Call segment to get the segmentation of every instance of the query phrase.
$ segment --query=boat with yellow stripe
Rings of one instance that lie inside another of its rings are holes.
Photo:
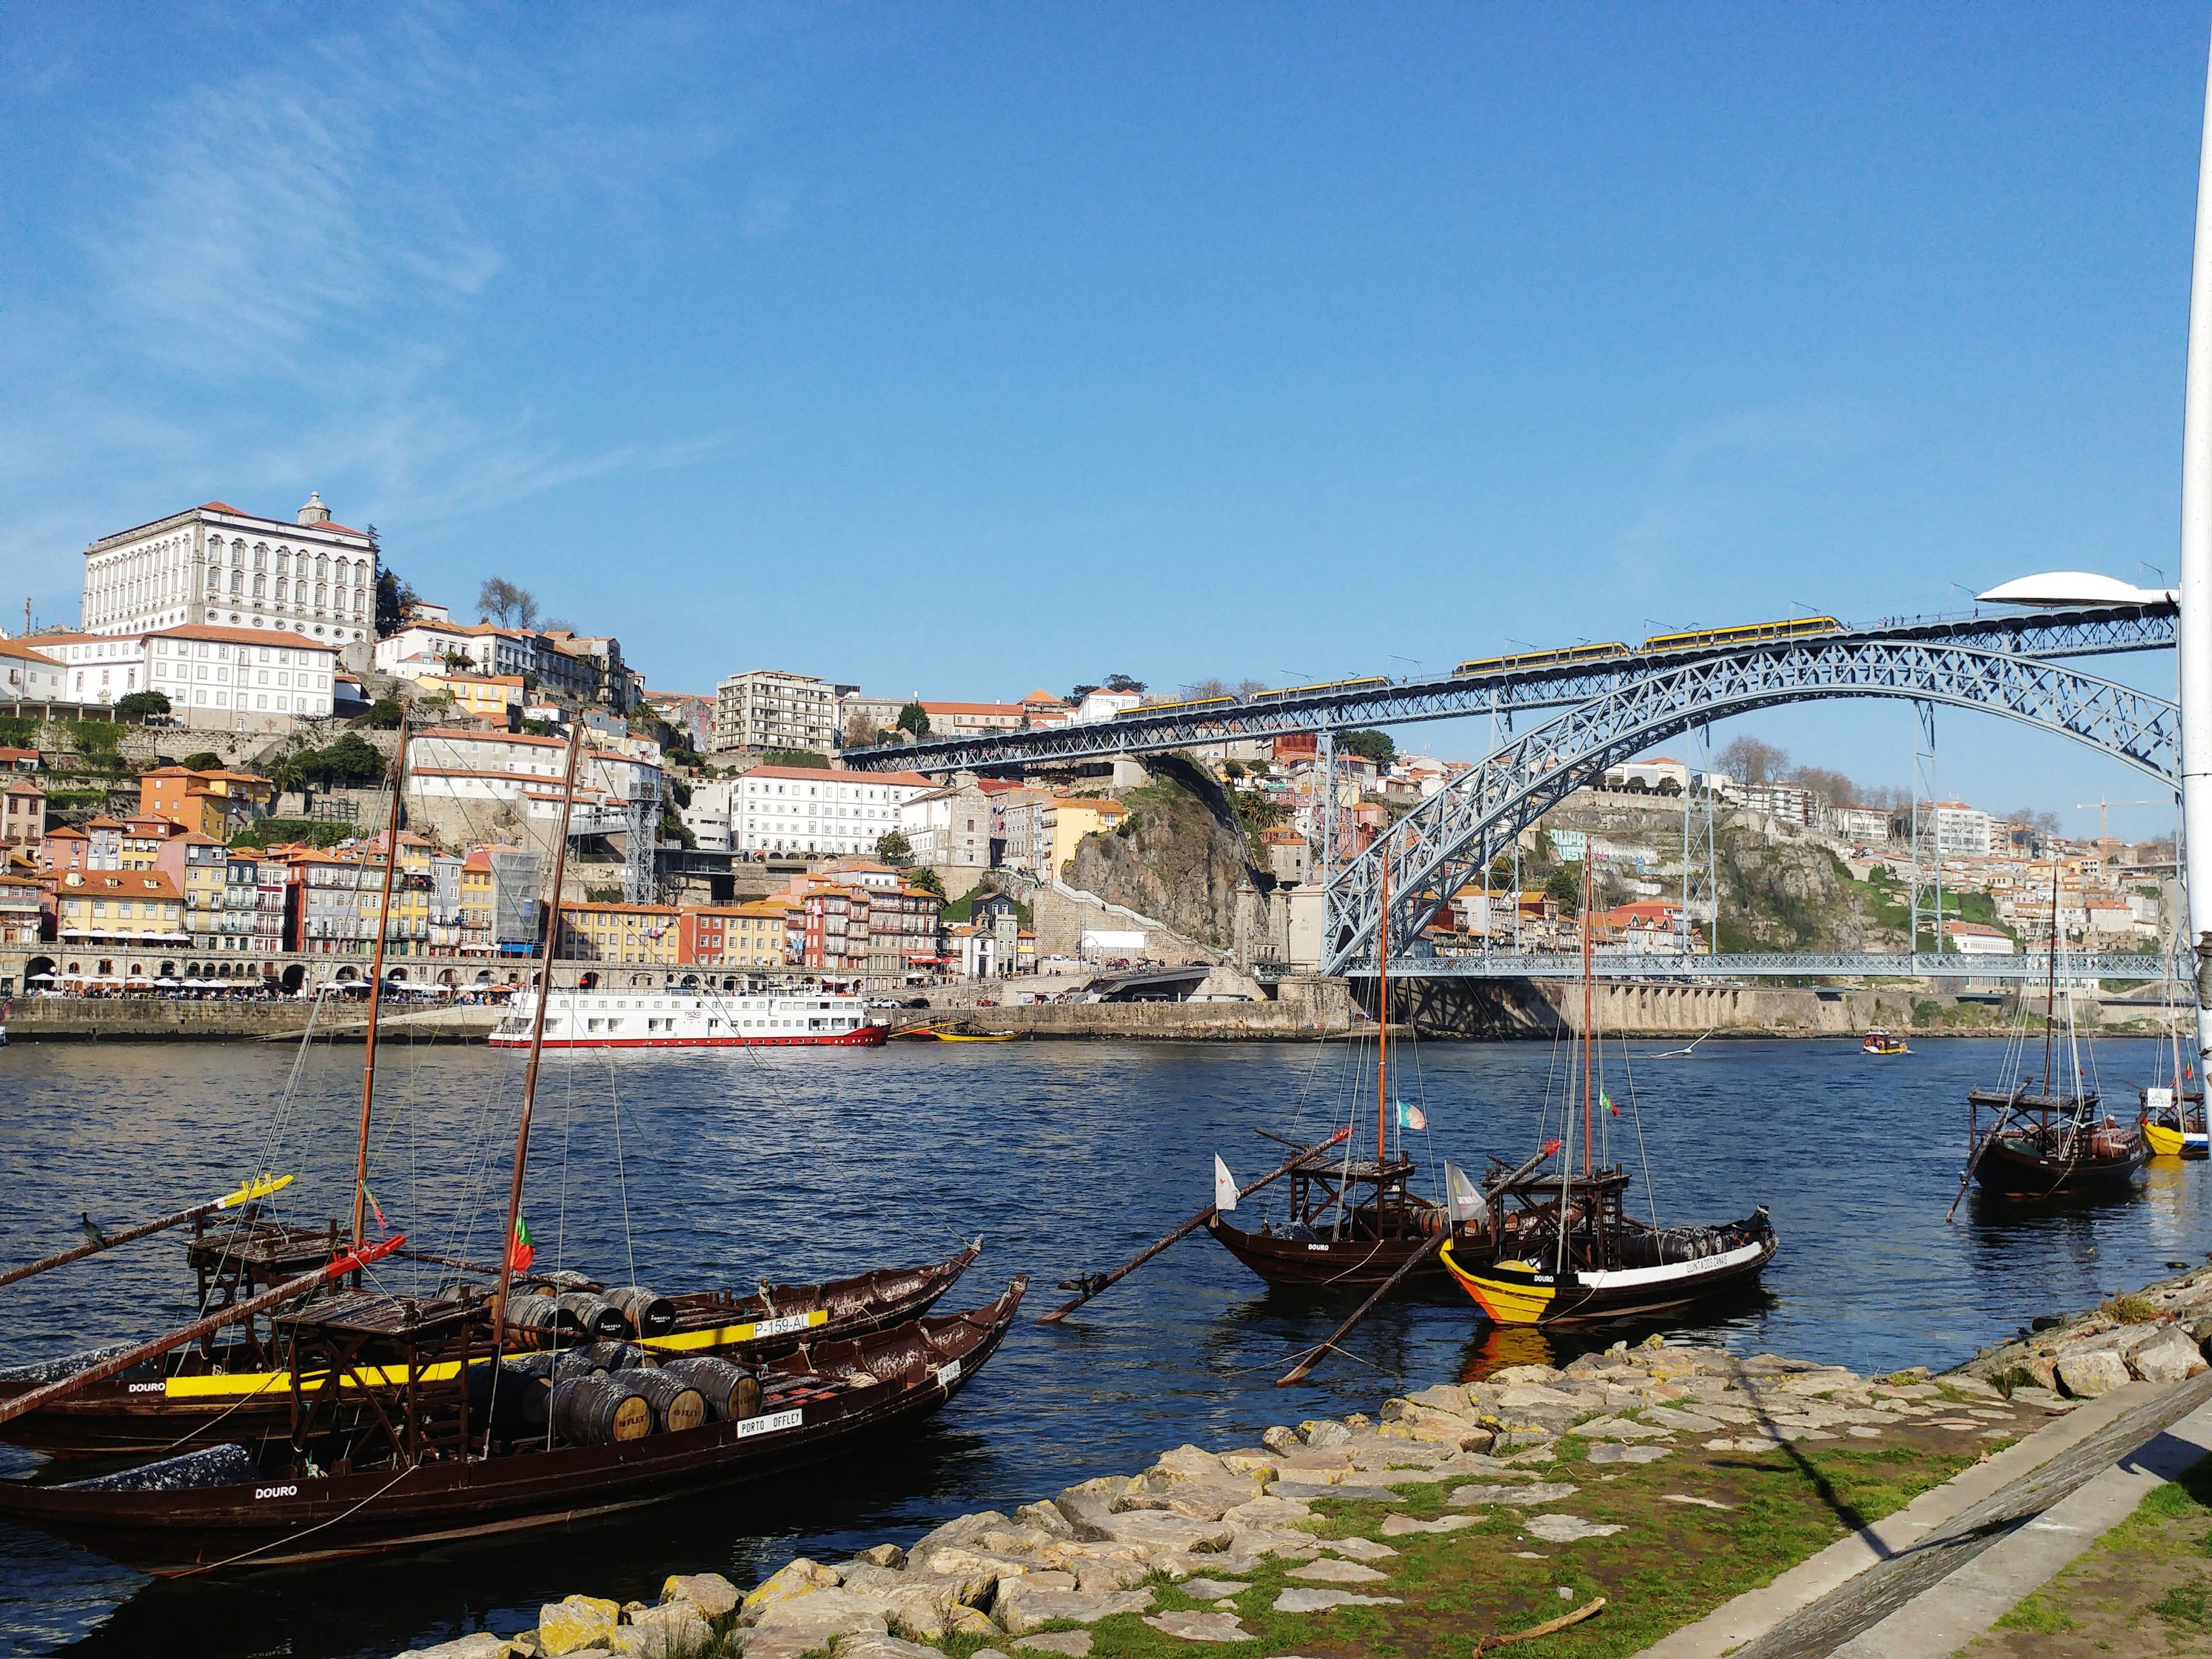
[[[1718,1228],[1671,1229],[1662,1232],[1638,1225],[1645,1237],[1631,1241],[1622,1254],[1632,1258],[1657,1257],[1645,1266],[1586,1268],[1512,1256],[1481,1265],[1462,1262],[1448,1243],[1439,1254],[1447,1270],[1494,1325],[1515,1327],[1598,1322],[1662,1313],[1753,1283],[1779,1245],[1763,1207],[1744,1220]]]
[[[809,1285],[765,1286],[751,1295],[713,1291],[653,1299],[667,1327],[651,1335],[582,1321],[605,1289],[579,1275],[549,1275],[526,1286],[555,1307],[547,1323],[517,1328],[532,1298],[518,1295],[511,1323],[513,1351],[574,1344],[617,1334],[653,1352],[757,1363],[790,1353],[808,1342],[858,1338],[920,1317],[947,1292],[981,1253],[980,1240],[944,1261],[908,1268],[884,1269]],[[289,1364],[265,1338],[182,1350],[1,1425],[0,1437],[55,1456],[121,1456],[181,1449],[213,1437],[248,1442],[289,1432],[291,1373]],[[112,1351],[100,1350],[0,1371],[0,1401],[61,1378]],[[356,1366],[337,1377],[338,1389],[353,1393],[452,1379],[453,1366],[410,1374],[404,1366]],[[322,1231],[300,1230],[319,1242]]]

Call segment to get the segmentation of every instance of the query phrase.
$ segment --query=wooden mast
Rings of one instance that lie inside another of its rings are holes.
[[[493,1339],[495,1350],[504,1343],[506,1313],[513,1276],[515,1239],[547,1012],[552,991],[553,969],[558,939],[569,825],[583,728],[580,710],[574,718],[564,775],[551,891],[551,908],[546,923],[541,972],[519,1118],[508,1202],[506,1213],[493,1310]]]
[[[364,1060],[350,1236],[356,1251],[363,1244],[366,1171],[371,1123],[386,945],[394,876],[398,859],[404,769],[408,736],[408,716],[403,708],[393,766],[387,823],[386,868],[383,876],[374,950],[367,1025],[364,1038]]]
[[[1381,1223],[1382,1171],[1387,1158],[1387,1097],[1388,1033],[1389,1020],[1389,990],[1388,969],[1390,924],[1388,849],[1386,839],[1377,846],[1380,876],[1380,910],[1378,931],[1377,1181],[1377,1223]]]
[[[1583,1173],[1587,1182],[1594,1177],[1592,1157],[1592,1106],[1591,1043],[1593,1020],[1592,955],[1590,925],[1592,849],[1586,837],[1581,933],[1583,988]]]
[[[2058,855],[2054,848],[2051,856],[2053,869],[2052,890],[2051,939],[2046,992],[2046,1039],[2042,1092],[2047,1103],[2050,1098],[2053,1037],[2055,1030],[2055,985],[2060,921]]]

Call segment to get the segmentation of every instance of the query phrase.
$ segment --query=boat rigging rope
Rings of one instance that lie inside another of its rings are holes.
[[[610,1048],[604,1051],[607,1068],[610,1098],[613,1105],[613,1118],[618,1186],[624,1235],[625,1256],[629,1276],[626,1283],[635,1286],[639,1281],[635,1267],[631,1219],[627,1192],[626,1169],[622,1130],[623,1103],[618,1091],[613,1051]]]
[[[1632,1060],[1623,1042],[1622,1062],[1626,1080],[1626,1086],[1630,1097],[1630,1115],[1638,1146],[1639,1159],[1646,1188],[1647,1206],[1654,1232],[1660,1231],[1656,1202],[1656,1189],[1651,1175],[1647,1147],[1640,1118],[1640,1106],[1634,1083]]]

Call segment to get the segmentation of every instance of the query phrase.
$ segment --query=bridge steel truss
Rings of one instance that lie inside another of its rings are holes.
[[[2172,788],[2179,776],[2179,715],[2175,705],[2127,685],[2077,672],[2046,659],[1981,649],[1934,637],[1888,638],[1861,634],[1803,640],[1695,659],[1645,672],[1514,738],[1405,817],[1343,868],[1326,892],[1322,971],[1334,975],[1358,972],[1374,957],[1379,870],[1387,857],[1392,870],[1389,938],[1409,942],[1528,824],[1612,767],[1691,727],[1783,703],[1843,697],[1884,697],[1994,713],[2086,744]]]
[[[1726,981],[1773,977],[1944,978],[2040,981],[2048,971],[2047,957],[2039,952],[2003,954],[1948,952],[1726,952],[1719,954],[1601,951],[1593,956],[1593,975],[1603,981]],[[1448,955],[1394,951],[1390,972],[1395,979],[1579,979],[1583,966],[1580,953],[1507,951]],[[2113,980],[2157,981],[2174,974],[2174,961],[2161,955],[2075,951],[2063,955],[2059,977],[2069,981]],[[1351,977],[1372,976],[1372,963],[1352,969]]]
[[[1653,676],[1696,665],[1742,659],[1761,647],[1712,647],[1657,653],[1637,653],[1579,664],[1524,666],[1416,681],[1362,680],[1205,708],[1138,709],[1107,721],[926,740],[912,744],[846,751],[845,764],[855,769],[905,769],[938,775],[963,769],[988,773],[1034,765],[1090,760],[1297,732],[1496,714],[1510,732],[1516,714],[1577,706],[1619,693]],[[1963,648],[2042,661],[2171,647],[2175,641],[2177,609],[2172,605],[2070,609],[1933,620],[1901,619],[1790,642],[1791,652],[1882,644]]]

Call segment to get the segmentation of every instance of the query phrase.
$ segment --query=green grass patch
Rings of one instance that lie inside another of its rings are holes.
[[[1995,1621],[1996,1628],[2039,1634],[2057,1634],[2076,1628],[2076,1621],[2065,1612],[2050,1604],[2039,1591],[2031,1595]]]

